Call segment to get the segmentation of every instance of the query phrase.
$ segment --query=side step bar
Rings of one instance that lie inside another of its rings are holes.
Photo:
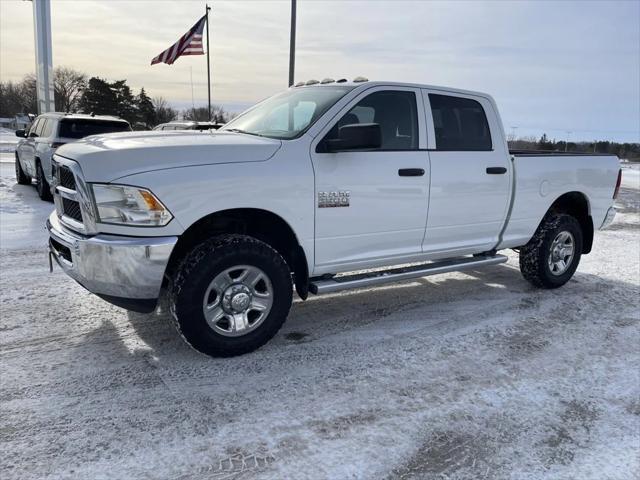
[[[494,265],[506,262],[509,257],[502,255],[465,257],[450,259],[424,264],[366,273],[334,277],[330,279],[312,281],[309,286],[309,291],[316,295],[357,288],[368,287],[449,272],[466,270],[484,266]]]

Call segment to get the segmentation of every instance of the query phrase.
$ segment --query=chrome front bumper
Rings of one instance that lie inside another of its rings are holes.
[[[129,309],[128,304],[145,303],[154,306],[159,294],[167,264],[173,249],[177,241],[177,237],[129,237],[101,234],[93,236],[82,236],[62,226],[56,212],[53,212],[46,223],[50,238],[49,245],[50,255],[67,274],[88,290],[115,304]],[[143,311],[150,309],[129,308]]]

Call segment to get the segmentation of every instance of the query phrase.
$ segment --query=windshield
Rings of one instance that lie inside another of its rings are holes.
[[[128,123],[120,121],[87,120],[83,119],[66,119],[60,121],[59,133],[58,137],[80,139],[92,135],[128,131],[132,131]]]
[[[276,95],[267,99],[228,123],[219,130],[224,131],[234,131],[279,139],[290,139],[295,138],[303,133],[323,114],[350,90],[354,88],[353,86],[335,86],[295,88]]]

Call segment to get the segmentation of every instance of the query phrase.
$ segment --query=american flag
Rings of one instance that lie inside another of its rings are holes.
[[[173,64],[180,56],[187,55],[204,55],[202,36],[205,23],[207,19],[205,15],[173,45],[151,60],[151,65],[159,63]]]

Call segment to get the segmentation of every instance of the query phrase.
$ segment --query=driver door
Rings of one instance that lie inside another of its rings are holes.
[[[426,132],[421,94],[418,89],[394,87],[376,87],[363,92],[337,116],[338,120],[327,125],[313,143],[311,155],[315,174],[316,199],[315,204],[315,275],[391,263],[393,258],[399,261],[421,255],[421,246],[427,219],[429,158],[426,149]],[[323,143],[336,137],[339,127],[346,125],[379,123],[382,136],[380,147],[372,150],[353,150],[324,153]]]

